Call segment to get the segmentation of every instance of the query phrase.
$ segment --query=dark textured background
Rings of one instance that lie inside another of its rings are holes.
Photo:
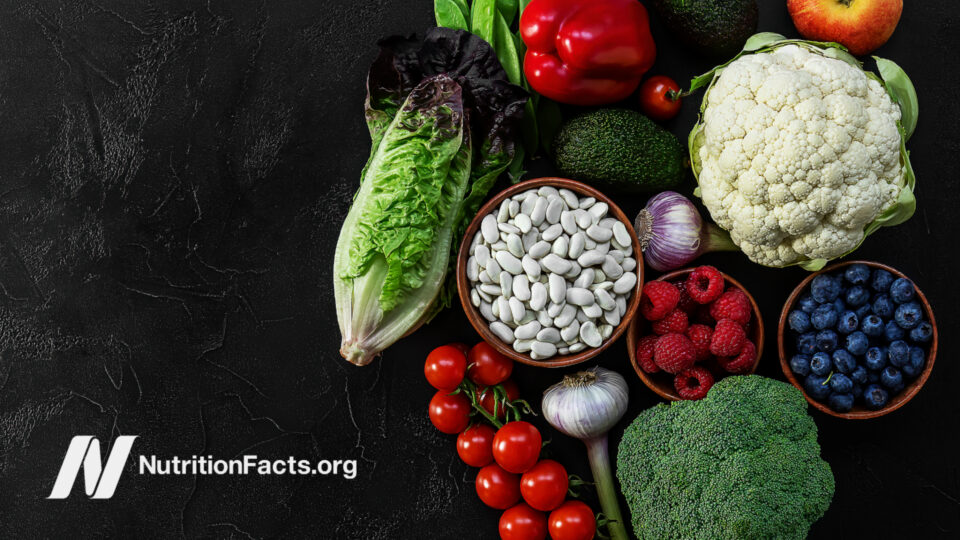
[[[335,239],[370,147],[362,115],[365,72],[381,35],[422,31],[433,23],[431,1],[210,1],[12,0],[0,6],[0,537],[314,537],[354,539],[495,538],[498,513],[482,506],[473,490],[474,471],[459,462],[451,438],[435,432],[425,414],[431,390],[422,378],[422,359],[431,348],[452,339],[476,340],[459,308],[395,346],[370,367],[356,368],[341,360],[330,282]],[[958,61],[960,17],[954,1],[909,2],[895,37],[879,53],[900,62],[919,88],[922,114],[911,148],[919,183],[919,211],[909,223],[871,236],[857,255],[891,264],[912,276],[933,301],[944,338],[933,377],[912,403],[889,417],[865,422],[841,421],[816,413],[824,455],[833,467],[838,484],[833,507],[812,530],[812,537],[934,538],[960,536],[956,340],[956,244],[951,240],[958,203]],[[80,488],[66,501],[45,501],[69,440],[75,435],[140,434],[133,454],[233,456],[242,452],[274,457],[357,458],[361,469],[357,479],[289,477],[140,477],[131,460],[112,501],[88,501]],[[749,285],[772,328],[784,299],[804,271],[761,269],[735,253],[706,258]],[[711,66],[684,51],[660,28],[654,28],[661,54],[654,70],[683,81]],[[631,415],[658,401],[632,374],[621,342],[599,360],[632,381]],[[542,424],[555,454],[572,472],[587,473],[583,449]],[[524,394],[533,401],[563,373],[519,366],[515,371]],[[760,28],[794,35],[782,1],[764,0]],[[696,98],[670,127],[683,136],[694,120]],[[762,360],[760,373],[782,378],[772,345]],[[644,199],[618,197],[628,214],[639,210]]]

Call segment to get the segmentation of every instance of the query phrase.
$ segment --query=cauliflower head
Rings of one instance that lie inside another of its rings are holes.
[[[912,176],[902,143],[901,110],[879,78],[870,76],[855,64],[825,55],[825,49],[792,42],[759,53],[742,55],[718,71],[705,98],[700,122],[692,135],[692,160],[700,162],[698,178],[702,200],[716,224],[730,232],[731,238],[752,261],[768,266],[780,267],[813,261],[825,262],[854,250],[873,229],[869,226],[897,205],[906,187],[912,201]]]

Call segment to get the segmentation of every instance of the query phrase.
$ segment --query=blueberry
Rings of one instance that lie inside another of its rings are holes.
[[[811,324],[809,314],[799,309],[791,311],[788,317],[788,324],[792,330],[798,333],[804,333],[810,330]]]
[[[872,313],[872,308],[871,304],[867,303],[858,307],[855,311],[856,315],[861,322],[864,318]]]
[[[931,323],[924,321],[910,331],[909,336],[910,340],[916,343],[926,343],[930,341],[933,333],[933,328]]]
[[[888,357],[887,348],[885,347],[870,347],[865,356],[865,365],[869,370],[878,371],[882,369],[886,366]]]
[[[850,288],[845,295],[845,300],[848,305],[854,307],[860,306],[866,304],[870,298],[870,294],[866,288],[858,285]]]
[[[872,305],[872,312],[877,315],[883,318],[888,318],[893,316],[895,305],[888,295],[884,294],[875,295]]]
[[[848,282],[855,285],[865,284],[870,279],[870,270],[866,265],[860,264],[855,264],[847,267],[844,274],[845,277]]]
[[[807,376],[810,372],[810,357],[806,355],[798,354],[790,358],[789,364],[792,372],[801,377]]]
[[[894,279],[893,275],[887,271],[882,269],[877,269],[873,271],[871,286],[876,292],[886,292],[890,287]]]
[[[889,396],[886,390],[880,386],[875,384],[871,384],[864,390],[864,400],[867,407],[871,409],[876,410],[883,408],[887,403]]]
[[[892,366],[889,366],[881,372],[881,384],[889,389],[894,390],[903,384],[903,377],[899,369]],[[891,393],[896,393],[895,391]]]
[[[906,333],[895,321],[891,320],[886,323],[884,330],[884,336],[887,341],[890,342],[901,340],[905,337]]]
[[[864,389],[863,391],[863,386],[859,384],[854,384],[852,389],[852,393],[855,399],[860,399],[863,395]]]
[[[804,354],[809,355],[816,352],[816,335],[812,332],[808,332],[797,337],[797,350],[799,354]]]
[[[839,296],[841,287],[840,282],[831,276],[824,274],[820,274],[813,279],[810,288],[812,297],[819,303],[833,302]]]
[[[866,368],[862,365],[858,365],[850,374],[850,378],[854,383],[859,384],[865,384],[868,379],[868,373]]]
[[[903,278],[899,278],[894,281],[890,287],[890,296],[895,302],[901,304],[911,301],[915,295],[915,288],[913,283],[909,279]]]
[[[888,355],[890,364],[896,367],[902,367],[908,363],[910,359],[910,347],[905,341],[899,340],[889,344]]]
[[[804,387],[809,396],[819,401],[825,400],[830,394],[830,388],[827,382],[827,377],[812,374],[807,376],[804,382]]]
[[[811,295],[807,294],[799,299],[797,303],[800,310],[804,312],[809,314],[813,312],[819,304],[817,301],[813,299]]]
[[[852,311],[846,311],[841,313],[838,319],[837,331],[842,334],[848,334],[856,330],[859,326],[859,319],[856,313]]]
[[[817,307],[813,312],[811,316],[811,322],[814,328],[818,330],[822,330],[835,327],[838,321],[838,312],[833,304],[824,304]]]
[[[863,332],[857,331],[848,335],[846,339],[846,350],[856,356],[861,356],[865,354],[869,347],[869,341],[866,335]]]
[[[838,314],[848,310],[847,306],[842,298],[838,298],[832,303]]]
[[[909,330],[914,328],[922,322],[923,318],[923,314],[921,306],[916,302],[908,302],[900,305],[896,310],[894,318],[898,326],[904,329]]]
[[[846,393],[851,391],[853,386],[853,381],[846,375],[842,373],[835,373],[829,377],[829,384],[832,391],[839,393]]]
[[[854,403],[854,395],[851,393],[833,393],[829,396],[828,405],[834,412],[843,413],[849,412],[852,408]]]
[[[842,373],[850,373],[856,368],[856,358],[845,349],[838,349],[833,352],[832,357],[833,365],[835,366],[836,370]]]
[[[879,383],[880,379],[880,371],[876,371],[868,370],[868,383],[873,384]]]
[[[909,362],[900,368],[903,374],[912,379],[918,376],[922,373],[925,363],[926,357],[926,353],[921,347],[911,347]]]
[[[884,331],[884,322],[879,316],[871,314],[865,317],[861,325],[862,332],[868,336],[873,337],[878,337],[883,335]]]
[[[839,338],[836,332],[828,329],[829,330],[822,330],[816,334],[816,341],[818,350],[829,353],[836,349]]]
[[[815,375],[825,376],[832,370],[832,364],[830,355],[823,352],[817,352],[811,358],[809,364],[810,371]]]

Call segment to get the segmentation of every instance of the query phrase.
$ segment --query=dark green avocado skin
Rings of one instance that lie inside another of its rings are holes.
[[[642,193],[659,191],[677,186],[685,177],[686,150],[677,137],[637,111],[625,109],[601,109],[572,118],[561,127],[552,147],[557,168],[566,177],[625,192]]]
[[[756,33],[758,22],[758,6],[756,0],[652,0],[652,4],[668,28],[685,44],[697,53],[715,60],[727,59],[740,51],[747,38]]]

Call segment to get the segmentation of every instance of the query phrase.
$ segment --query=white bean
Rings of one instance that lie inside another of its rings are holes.
[[[571,304],[565,304],[559,315],[555,316],[554,323],[561,328],[569,326],[573,321],[574,323],[578,311],[576,307]]]
[[[609,229],[603,227],[599,225],[592,225],[587,229],[586,233],[588,236],[598,242],[607,242],[611,239],[613,232]]]
[[[619,219],[613,226],[612,231],[616,242],[622,246],[626,247],[632,244],[631,236],[626,227]]]
[[[561,341],[561,335],[559,330],[555,328],[542,328],[538,333],[536,337],[537,341],[552,343],[557,343]]]
[[[518,298],[512,297],[514,298],[509,298],[508,302],[513,321],[518,321],[522,320],[525,315],[526,310],[524,304]]]
[[[512,295],[512,291],[513,277],[508,271],[502,271],[500,277],[501,295],[509,299]]]
[[[496,260],[503,269],[515,275],[520,274],[523,270],[523,268],[520,260],[508,251],[501,251],[496,253]]]
[[[543,197],[538,197],[534,206],[530,214],[531,221],[534,226],[540,226],[544,222],[547,205],[547,199]]]
[[[545,212],[545,219],[552,224],[556,224],[560,221],[561,214],[564,208],[564,204],[561,198],[555,198],[550,201]]]
[[[505,342],[510,343],[514,342],[514,333],[507,325],[499,321],[495,321],[490,323],[489,327],[492,333],[493,333],[500,339]]]
[[[493,243],[499,239],[499,231],[497,227],[497,220],[495,216],[491,215],[485,216],[481,222],[481,231],[486,242]]]
[[[528,252],[531,257],[535,259],[539,259],[546,255],[546,254],[550,252],[552,246],[548,241],[540,240],[530,248]]]
[[[637,277],[635,273],[631,272],[626,272],[614,283],[613,291],[618,294],[625,294],[633,290],[637,281]]]
[[[512,288],[513,296],[517,297],[520,301],[526,302],[530,300],[531,293],[530,290],[530,284],[529,280],[525,274],[522,274],[513,279]]]
[[[571,262],[551,253],[542,258],[542,263],[546,269],[547,269],[551,272],[559,274],[565,274],[571,269]]]
[[[541,358],[547,358],[555,355],[557,351],[557,347],[553,343],[549,343],[540,341],[535,341],[532,346],[532,353],[537,356]]]
[[[593,293],[587,289],[574,287],[566,289],[566,301],[571,304],[578,306],[586,306],[591,305],[596,301]]]
[[[534,338],[541,329],[541,325],[538,321],[534,320],[518,327],[514,332],[515,335],[518,340],[529,340]]]
[[[582,324],[580,328],[580,339],[587,345],[593,347],[599,347],[602,343],[602,337],[595,324],[591,320],[589,322]]]
[[[537,280],[541,274],[541,269],[539,263],[528,254],[521,259],[521,263],[524,271],[530,280],[532,282]]]
[[[541,236],[544,241],[551,242],[558,238],[564,232],[562,226],[559,224],[553,224],[543,231]]]
[[[577,258],[583,253],[585,245],[585,236],[583,232],[577,232],[571,236],[568,254],[569,258]]]
[[[563,302],[566,295],[566,282],[563,277],[557,274],[552,273],[548,276],[549,282],[549,294],[550,300],[556,304]]]
[[[546,287],[541,282],[532,283],[531,290],[530,308],[535,311],[541,311],[546,305],[548,296]]]

